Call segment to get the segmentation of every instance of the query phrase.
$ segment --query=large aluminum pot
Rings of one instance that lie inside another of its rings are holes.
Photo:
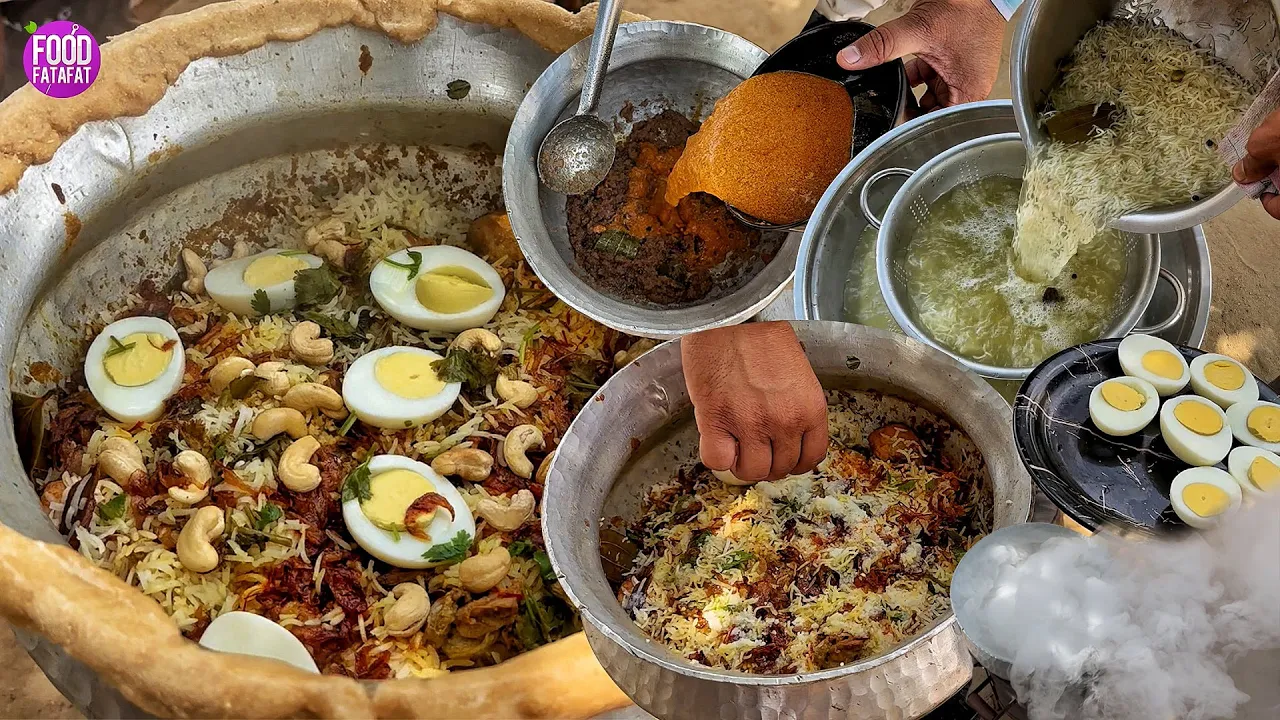
[[[1039,123],[1039,111],[1059,73],[1059,62],[1070,55],[1079,38],[1100,22],[1112,18],[1144,17],[1174,29],[1213,53],[1250,81],[1261,83],[1276,69],[1274,58],[1280,57],[1280,34],[1277,30],[1276,12],[1268,3],[1255,0],[1215,0],[1211,2],[1185,0],[1028,0],[1014,37],[1011,52],[1011,77],[1013,104],[1019,130],[1031,153],[1050,142],[1047,134]],[[1197,226],[1228,210],[1244,196],[1236,185],[1229,184],[1223,190],[1199,201],[1129,213],[1111,223],[1114,228],[1132,233],[1167,233]]]
[[[601,517],[635,518],[642,497],[655,481],[696,458],[698,435],[681,369],[679,341],[672,341],[639,358],[609,381],[578,416],[562,440],[545,486],[543,532],[550,557],[564,588],[581,612],[591,646],[609,675],[642,709],[667,720],[758,718],[857,718],[861,720],[918,718],[955,693],[971,679],[972,660],[951,614],[909,641],[886,654],[843,667],[807,674],[761,676],[711,669],[691,662],[646,637],[623,611],[604,573],[600,552]],[[1011,409],[988,384],[939,351],[897,334],[849,324],[810,321],[793,324],[815,371],[826,388],[871,389],[895,395],[948,419],[970,440],[985,464],[977,473],[992,491],[995,528],[1026,522],[1031,510],[1031,483],[1013,448]]]

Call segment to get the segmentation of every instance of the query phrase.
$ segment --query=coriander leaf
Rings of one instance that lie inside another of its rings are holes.
[[[410,261],[405,263],[394,260],[389,257],[385,258],[383,262],[392,266],[403,269],[408,271],[407,279],[412,280],[417,276],[421,268],[422,260],[422,254],[417,251],[411,250],[407,252]]]
[[[271,311],[271,306],[269,297],[264,289],[260,288],[255,291],[251,303],[251,309],[260,315],[269,315]]]
[[[97,514],[101,520],[108,522],[120,519],[124,514],[126,507],[127,499],[124,494],[120,494],[98,507]]]
[[[372,456],[372,452],[369,457],[347,475],[342,484],[342,499],[344,503],[357,498],[362,502],[371,499],[370,481],[371,477],[369,466]]]
[[[455,347],[450,349],[444,359],[432,362],[432,367],[443,382],[450,383],[463,383],[468,390],[481,390],[489,385],[495,380],[498,371],[496,359],[481,351],[474,351]]]
[[[549,582],[557,581],[557,577],[551,564],[549,557],[546,552],[539,550],[533,554],[534,561],[538,564],[541,575],[544,581]]]
[[[511,543],[508,548],[509,554],[516,557],[532,557],[534,552],[534,548],[533,544],[526,540],[516,540]]]
[[[253,518],[255,528],[260,531],[265,530],[266,527],[277,520],[282,516],[282,509],[278,506],[272,503],[267,503],[260,510],[256,512]]]
[[[433,563],[454,564],[463,560],[470,548],[472,541],[471,535],[461,529],[452,539],[447,542],[433,546],[423,554],[423,558]]]
[[[319,267],[304,269],[294,274],[295,293],[296,301],[299,306],[317,306],[325,304],[337,296],[341,289],[341,284],[337,277],[327,264]]]
[[[531,650],[545,643],[541,630],[537,613],[532,604],[534,602],[526,597],[522,602],[521,614],[517,619],[515,627],[517,638],[526,650]]]
[[[754,554],[748,551],[742,550],[731,552],[720,564],[720,570],[725,571],[744,568],[748,564],[754,559]]]
[[[350,413],[339,428],[337,434],[340,436],[345,436],[354,425],[357,418],[356,413]]]
[[[322,328],[332,337],[338,339],[348,339],[363,340],[364,336],[349,322],[343,319],[329,316],[317,311],[308,310],[299,314],[304,319],[314,322]]]
[[[126,352],[134,347],[135,343],[124,344],[114,336],[109,336],[109,348],[103,355],[104,359]]]

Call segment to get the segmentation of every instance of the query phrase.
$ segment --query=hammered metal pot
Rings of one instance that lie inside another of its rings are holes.
[[[565,589],[581,613],[591,646],[610,677],[643,709],[665,720],[858,718],[864,720],[915,718],[922,716],[962,688],[971,678],[973,660],[951,614],[889,653],[843,667],[813,673],[765,676],[717,670],[690,662],[645,636],[624,612],[606,578],[600,557],[600,524],[603,516],[635,517],[645,490],[675,468],[696,458],[698,443],[691,405],[682,374],[679,341],[668,342],[638,359],[609,381],[578,416],[561,442],[545,487],[543,529],[549,555]],[[993,490],[994,525],[999,528],[1027,521],[1031,508],[1031,482],[1013,448],[1011,410],[994,389],[945,354],[901,335],[843,323],[803,321],[793,324],[815,371],[826,388],[871,389],[895,395],[948,419],[973,442],[985,462],[985,479]]]

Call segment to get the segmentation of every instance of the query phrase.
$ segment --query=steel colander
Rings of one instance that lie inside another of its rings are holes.
[[[985,364],[960,355],[935,340],[917,321],[917,311],[907,292],[906,250],[921,224],[926,221],[935,202],[953,188],[992,176],[1023,177],[1027,153],[1018,133],[1006,133],[981,137],[956,146],[932,159],[918,169],[888,168],[870,177],[862,188],[860,196],[861,208],[868,221],[879,230],[876,254],[877,275],[884,299],[894,319],[906,334],[946,352],[978,374],[988,378],[1018,380],[1025,378],[1034,367],[1004,367]],[[1122,336],[1133,330],[1145,311],[1161,278],[1173,285],[1178,297],[1177,307],[1171,316],[1157,325],[1136,329],[1144,333],[1160,332],[1179,320],[1186,307],[1186,291],[1172,274],[1161,270],[1159,245],[1153,235],[1124,233],[1126,274],[1113,317],[1102,337]],[[869,207],[869,192],[875,183],[889,176],[903,176],[908,178],[894,197],[881,220]]]

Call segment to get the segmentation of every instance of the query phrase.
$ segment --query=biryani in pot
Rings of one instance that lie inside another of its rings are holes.
[[[832,448],[816,472],[746,487],[723,483],[702,465],[690,466],[654,485],[645,497],[639,519],[626,527],[626,535],[638,550],[633,566],[617,589],[619,602],[641,630],[688,660],[715,668],[761,674],[805,673],[841,666],[884,654],[950,614],[949,591],[952,572],[962,555],[992,527],[991,493],[983,482],[982,461],[970,440],[944,420],[901,399],[871,391],[827,391]]]
[[[542,544],[539,501],[548,460],[577,410],[619,364],[647,348],[574,312],[543,288],[523,260],[502,213],[464,218],[466,203],[443,203],[425,179],[392,170],[394,162],[337,183],[303,183],[272,198],[278,220],[259,232],[223,233],[224,242],[182,249],[183,270],[163,288],[148,282],[86,329],[83,375],[63,381],[45,402],[53,404],[42,471],[33,475],[44,509],[81,555],[157,602],[187,638],[199,641],[211,624],[235,610],[260,615],[289,630],[322,672],[362,678],[432,677],[453,669],[492,665],[580,630],[579,620],[558,586]]]

